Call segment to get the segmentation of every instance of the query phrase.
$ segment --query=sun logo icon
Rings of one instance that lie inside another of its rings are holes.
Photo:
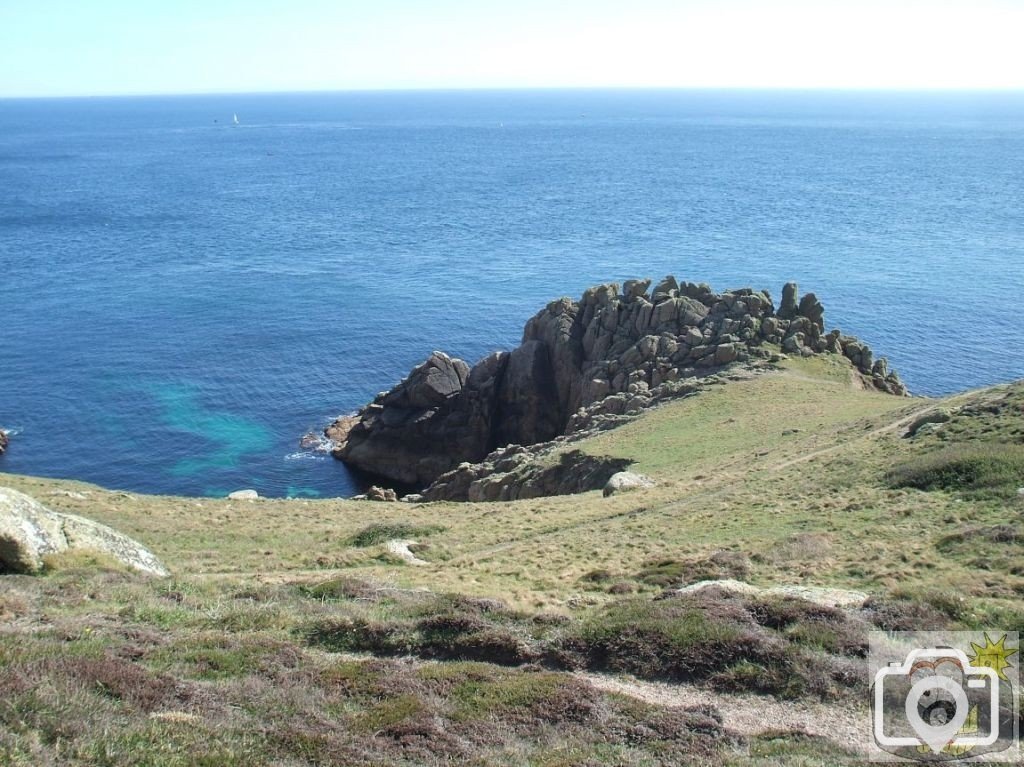
[[[1001,680],[1008,680],[1004,670],[1013,667],[1008,658],[1019,651],[1014,648],[1006,648],[1005,643],[1007,638],[1005,634],[995,642],[990,638],[987,632],[984,633],[985,644],[981,645],[974,642],[970,642],[973,655],[968,655],[973,666],[990,668],[995,671]]]

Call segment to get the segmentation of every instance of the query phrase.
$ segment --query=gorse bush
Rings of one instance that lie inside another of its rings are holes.
[[[475,616],[448,613],[424,617],[414,621],[407,619],[376,621],[359,618],[347,618],[319,622],[308,631],[306,638],[310,643],[337,652],[365,652],[383,656],[416,655],[423,658],[447,660],[478,660],[506,666],[520,665],[534,660],[538,657],[523,636],[508,628]]]
[[[790,697],[808,694],[831,699],[859,683],[849,667],[865,655],[867,623],[838,610],[793,599],[776,600],[752,598],[712,587],[696,594],[659,599],[633,597],[612,602],[584,618],[540,623],[521,613],[482,603],[486,601],[450,595],[425,599],[421,604],[395,604],[358,616],[332,616],[308,624],[304,636],[308,643],[334,652],[364,652],[384,656],[413,655],[428,659],[481,661],[503,666],[537,664],[557,669],[589,669],[631,673],[643,678],[706,682],[730,690],[744,689]]]
[[[1024,486],[1024,445],[1005,445],[955,445],[919,456],[894,467],[887,475],[888,484],[898,488],[914,488],[927,491],[939,490],[956,491],[998,496],[1016,495],[1017,488]]]
[[[629,599],[613,603],[592,615],[562,641],[563,650],[574,652],[582,665],[591,668],[680,681],[705,681],[720,689],[754,691],[791,699],[806,694],[829,699],[858,684],[852,659],[864,656],[866,626],[839,611],[796,600],[758,600],[710,587],[696,594],[659,600]]]
[[[1024,444],[1024,388],[1017,384],[995,398],[986,397],[980,401],[969,404],[953,414],[953,418],[933,435],[937,440],[951,443],[962,444],[974,441]]]
[[[675,587],[706,580],[734,579],[743,580],[749,576],[750,564],[746,556],[740,553],[722,550],[714,553],[706,558],[686,560],[668,559],[651,560],[645,563],[643,568],[635,577],[644,584],[664,588]]]
[[[313,585],[302,584],[298,587],[298,591],[303,597],[324,601],[357,600],[374,600],[378,601],[383,589],[377,585],[359,579],[343,576]]]
[[[353,535],[349,542],[351,546],[362,547],[367,547],[383,543],[389,540],[425,537],[444,530],[444,527],[436,525],[419,525],[403,522],[394,523],[377,523],[369,525]]]

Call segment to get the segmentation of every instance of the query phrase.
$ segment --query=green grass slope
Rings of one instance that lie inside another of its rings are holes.
[[[724,695],[738,693],[828,707],[863,693],[862,660],[867,629],[951,626],[1024,629],[1024,495],[1024,384],[1008,385],[940,400],[901,399],[862,389],[845,361],[827,357],[786,361],[775,371],[714,386],[694,397],[663,405],[621,428],[571,447],[629,459],[658,482],[654,488],[603,498],[599,492],[500,504],[393,504],[331,500],[228,501],[126,494],[77,483],[0,474],[0,484],[28,492],[52,508],[82,514],[123,531],[151,547],[175,575],[166,581],[143,578],[86,555],[53,560],[44,576],[0,576],[0,763],[108,765],[405,764],[655,765],[842,764],[858,760],[848,745],[790,730],[739,733],[710,708],[665,706],[602,689],[580,674],[625,673]],[[866,608],[846,612],[783,598],[710,592],[672,597],[675,588],[717,577],[740,579],[761,587],[800,585],[863,590],[872,596]],[[413,539],[418,566],[386,549],[391,538]]]

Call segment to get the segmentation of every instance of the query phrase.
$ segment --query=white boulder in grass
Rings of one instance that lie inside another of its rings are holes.
[[[138,571],[162,577],[170,574],[166,567],[147,549],[136,541],[106,526],[80,516],[52,511],[30,496],[9,488],[0,488],[0,573],[38,573],[43,567],[43,557],[71,550],[85,550],[103,553]]]
[[[602,493],[606,497],[622,492],[652,487],[655,485],[655,482],[645,475],[627,471],[622,471],[611,476],[605,485]]]

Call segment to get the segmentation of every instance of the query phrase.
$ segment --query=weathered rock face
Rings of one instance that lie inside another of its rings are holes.
[[[29,496],[9,488],[0,488],[0,572],[33,573],[42,569],[44,556],[74,549],[96,551],[112,556],[132,568],[152,575],[165,576],[170,574],[154,555],[139,543],[108,527],[79,516],[51,511]]]
[[[790,282],[783,286],[782,301],[777,315],[779,319],[790,320],[794,318],[797,314],[798,306],[797,302],[798,296],[798,284]]]
[[[532,444],[550,440],[559,435],[564,425],[557,393],[555,376],[548,344],[538,340],[528,340],[511,353],[497,392],[497,411],[499,417],[494,425],[494,441],[498,444]]]
[[[508,358],[507,354],[493,355],[481,362],[471,379],[469,365],[436,351],[393,390],[380,395],[356,416],[341,419],[327,429],[327,434],[338,446],[333,455],[365,471],[408,485],[426,484],[461,461],[482,459],[491,449],[491,417],[496,405],[496,391]]]
[[[512,352],[492,354],[470,369],[466,364],[437,351],[395,388],[379,396],[356,415],[337,420],[325,432],[337,445],[334,456],[359,469],[407,485],[426,485],[465,462],[480,462],[494,450],[506,445],[533,445],[573,432],[582,410],[613,397],[624,413],[644,400],[643,395],[680,381],[704,378],[728,366],[771,356],[767,343],[794,355],[838,354],[850,360],[867,383],[882,391],[903,395],[907,391],[897,376],[858,339],[824,330],[824,309],[813,293],[800,297],[796,283],[786,284],[778,314],[768,292],[744,289],[715,294],[706,284],[681,283],[669,275],[649,291],[651,280],[629,280],[621,287],[610,283],[587,289],[579,301],[563,298],[551,303],[526,323],[521,346]]]
[[[552,495],[580,493],[604,488],[611,477],[629,465],[629,461],[600,456],[594,457],[577,450],[566,450],[567,445],[619,426],[640,416],[644,410],[666,400],[692,396],[708,386],[724,383],[722,376],[713,375],[692,381],[666,382],[652,390],[640,385],[633,385],[630,393],[611,395],[575,412],[566,427],[566,434],[549,441],[526,446],[513,444],[498,448],[480,462],[462,464],[441,476],[419,494],[405,496],[402,500],[410,502],[433,501],[504,501]],[[734,373],[729,378],[743,377]]]
[[[580,493],[603,487],[611,477],[630,464],[628,459],[593,456],[574,450],[555,455],[556,443],[547,443],[529,447],[511,445],[497,450],[484,461],[476,464],[464,464],[438,478],[422,495],[421,500],[482,501],[504,501]]]
[[[9,437],[6,431],[0,429],[0,455],[2,455],[6,450],[9,444]]]

